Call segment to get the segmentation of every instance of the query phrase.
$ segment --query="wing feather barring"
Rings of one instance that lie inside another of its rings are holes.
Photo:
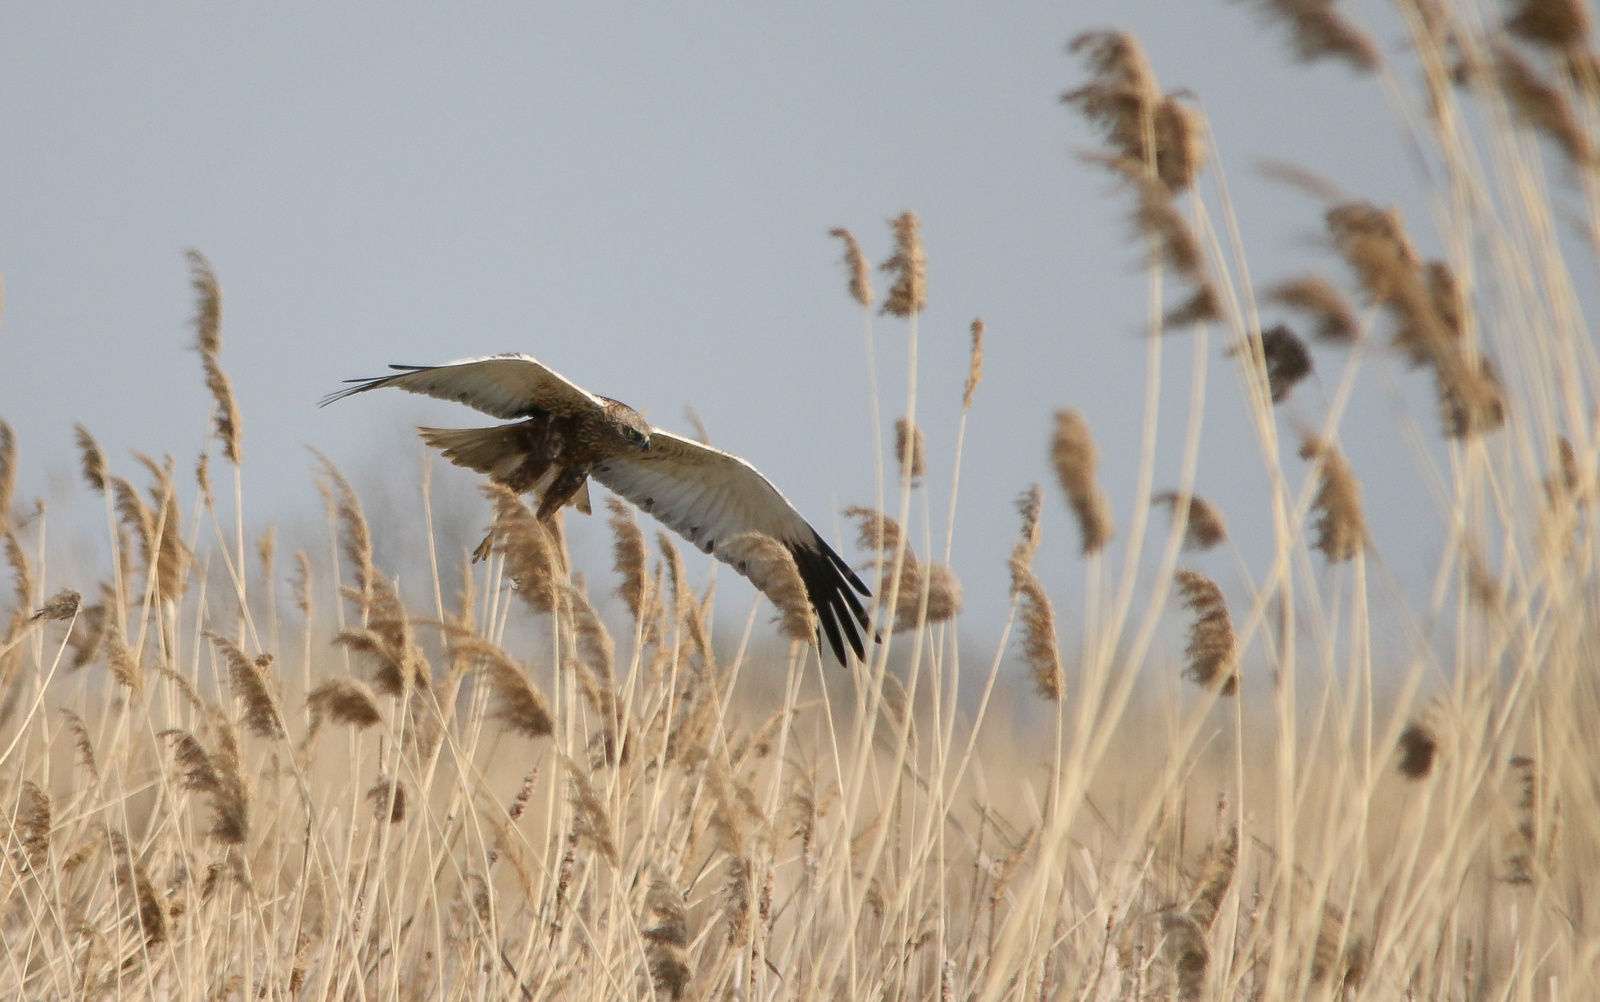
[[[749,559],[747,546],[722,545],[753,533],[774,539],[793,559],[816,619],[818,643],[824,638],[839,661],[845,664],[847,647],[859,660],[865,657],[863,634],[869,620],[861,598],[871,594],[859,577],[767,479],[742,458],[650,426],[635,410],[619,402],[587,392],[526,354],[507,354],[455,361],[436,366],[394,366],[395,375],[350,381],[352,385],[321,400],[322,405],[368,390],[390,387],[459,403],[514,423],[479,429],[421,429],[425,441],[453,463],[477,471],[519,493],[533,493],[538,499],[538,518],[547,519],[568,503],[588,511],[587,481],[590,477],[650,514],[696,546],[733,567],[776,602],[775,583]]]

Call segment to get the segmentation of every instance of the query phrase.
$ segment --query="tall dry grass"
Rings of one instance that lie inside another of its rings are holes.
[[[1595,156],[1600,90],[1586,10],[1569,2],[1517,0],[1501,22],[1437,2],[1399,4],[1410,45],[1391,56],[1327,3],[1257,3],[1301,59],[1340,58],[1387,89],[1401,127],[1432,169],[1440,260],[1425,260],[1400,214],[1322,189],[1330,255],[1326,274],[1274,276],[1257,296],[1233,225],[1221,157],[1193,103],[1162,91],[1135,38],[1101,31],[1072,43],[1088,76],[1065,96],[1105,137],[1087,161],[1119,180],[1149,266],[1146,416],[1136,494],[1109,498],[1096,483],[1092,415],[1041,401],[1037,448],[1056,465],[1062,494],[1022,488],[1006,638],[983,664],[961,662],[959,578],[949,564],[967,413],[983,405],[981,320],[954,433],[918,423],[917,341],[929,260],[914,213],[896,218],[882,321],[861,244],[845,230],[849,293],[861,306],[869,373],[876,373],[875,323],[908,326],[907,399],[873,405],[878,494],[855,508],[881,636],[868,663],[844,672],[802,640],[813,627],[778,556],[748,542],[781,609],[734,610],[744,632],[717,637],[713,593],[695,588],[669,535],[651,542],[630,507],[611,502],[615,566],[573,569],[560,523],[540,524],[522,499],[494,490],[483,563],[439,552],[428,526],[387,546],[427,552],[432,577],[419,600],[384,567],[358,493],[324,460],[327,543],[279,564],[271,531],[248,547],[241,510],[242,421],[223,367],[221,286],[203,257],[191,255],[213,450],[235,472],[233,504],[219,504],[204,457],[190,485],[173,463],[138,455],[130,475],[78,427],[83,486],[105,500],[101,565],[80,577],[13,487],[26,451],[0,423],[0,526],[13,594],[0,649],[0,994],[14,998],[1585,999],[1600,990],[1597,841],[1594,511],[1600,364],[1588,326],[1593,246],[1562,238],[1562,225],[1600,225]],[[1375,492],[1339,445],[1353,386],[1411,365],[1431,373],[1438,407],[1398,419],[1431,483],[1447,542],[1428,593],[1385,613],[1414,626],[1399,645],[1374,641],[1374,599],[1394,605],[1361,506]],[[1267,523],[1240,527],[1194,493],[1212,355],[1233,369],[1268,477]],[[1179,467],[1156,468],[1163,353],[1194,353]],[[1269,535],[1272,559],[1219,580],[1188,565],[1243,532]],[[1317,365],[1332,373],[1313,427],[1289,427],[1276,410]],[[1044,559],[1082,566],[1082,607],[1056,604],[1033,570]],[[944,533],[933,522],[925,456],[953,454]],[[883,450],[883,412],[898,414],[899,450]]]

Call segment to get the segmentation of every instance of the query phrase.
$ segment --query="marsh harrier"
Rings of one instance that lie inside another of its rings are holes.
[[[457,402],[513,423],[478,429],[420,429],[423,439],[453,463],[483,473],[517,493],[533,492],[539,499],[537,515],[543,521],[569,503],[589,512],[587,480],[591,477],[656,518],[695,545],[750,577],[744,564],[718,550],[718,542],[753,532],[775,538],[792,555],[823,634],[840,663],[844,663],[846,642],[859,659],[864,657],[863,634],[868,619],[860,597],[871,594],[860,578],[765,477],[738,456],[650,426],[639,413],[621,402],[586,391],[526,354],[505,354],[454,361],[436,366],[390,366],[398,375],[348,381],[354,385],[323,398],[322,405],[365,391],[388,387]]]

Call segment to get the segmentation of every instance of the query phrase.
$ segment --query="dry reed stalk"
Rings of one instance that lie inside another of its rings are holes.
[[[494,698],[493,716],[505,722],[511,730],[533,740],[553,734],[553,720],[548,701],[527,676],[523,668],[496,644],[480,637],[461,637],[453,641],[451,655],[474,664],[484,672]]]
[[[969,367],[963,395],[963,410],[970,409],[975,391],[981,381],[983,372],[985,323],[981,318],[975,318],[970,325],[971,339],[971,346],[969,358]]]
[[[29,617],[30,621],[64,621],[71,620],[78,614],[82,601],[80,593],[71,589],[62,589],[49,599]]]
[[[1314,338],[1332,343],[1346,344],[1354,341],[1361,334],[1359,321],[1343,294],[1324,277],[1312,274],[1281,282],[1269,289],[1264,297],[1269,301],[1306,314],[1314,324]]]
[[[1083,554],[1087,556],[1101,551],[1113,538],[1115,529],[1108,502],[1096,483],[1098,452],[1086,422],[1079,412],[1071,410],[1058,410],[1055,415],[1056,429],[1052,441],[1051,454],[1056,473],[1079,524]]]
[[[653,865],[650,871],[650,881],[645,903],[646,922],[641,934],[650,975],[657,991],[669,996],[675,1002],[687,996],[693,977],[693,969],[688,947],[690,941],[687,912],[682,896],[666,873]]]
[[[914,211],[908,209],[890,222],[895,235],[895,251],[879,268],[895,276],[888,298],[882,308],[881,312],[905,318],[921,312],[926,306],[926,257],[920,237],[920,219]]]
[[[91,782],[98,783],[100,775],[94,749],[85,724],[81,716],[69,708],[63,707],[60,711],[66,722],[66,727],[72,735],[78,762],[89,775]]]
[[[818,618],[811,604],[797,566],[789,549],[770,536],[755,531],[737,534],[719,542],[718,557],[729,563],[750,580],[773,604],[779,612],[780,632],[796,643],[811,643],[817,639]]]
[[[864,255],[856,238],[848,229],[836,228],[830,230],[830,235],[843,241],[845,248],[843,263],[850,276],[849,291],[852,298],[864,308],[870,308],[875,299],[870,277],[870,265]]]
[[[1495,77],[1511,109],[1527,126],[1555,143],[1571,164],[1585,168],[1596,163],[1597,157],[1594,142],[1584,129],[1571,103],[1559,89],[1543,79],[1537,70],[1509,45],[1499,44],[1493,47]]]
[[[229,682],[232,695],[244,704],[243,727],[260,738],[281,739],[287,735],[280,711],[268,680],[267,671],[273,660],[271,654],[263,654],[253,660],[246,656],[233,642],[217,634],[206,631],[202,635],[210,641],[228,665]]]
[[[241,430],[241,416],[234,397],[231,382],[220,366],[221,334],[221,289],[210,263],[199,251],[191,249],[185,253],[191,272],[191,283],[196,296],[196,311],[193,321],[196,334],[195,346],[201,358],[207,390],[211,393],[216,408],[214,417],[216,436],[222,444],[224,457],[237,468],[241,458],[240,436]]]
[[[1310,376],[1313,370],[1312,358],[1303,341],[1285,324],[1278,324],[1246,343],[1230,350],[1230,354],[1246,356],[1253,359],[1259,354],[1266,372],[1271,399],[1274,404],[1283,402],[1298,383]]]
[[[244,844],[249,834],[249,788],[240,771],[240,760],[237,743],[230,725],[218,715],[213,715],[213,725],[217,736],[215,753],[210,753],[192,733],[176,729],[159,732],[157,737],[172,738],[174,758],[182,772],[181,787],[185,790],[206,795],[213,810],[215,819],[209,833],[228,845]]]
[[[573,833],[614,866],[618,861],[609,812],[604,801],[596,792],[587,775],[575,760],[563,755],[562,760],[565,764],[569,780],[568,801],[573,810]]]
[[[1342,562],[1352,559],[1365,548],[1368,539],[1361,499],[1361,486],[1342,453],[1337,447],[1310,436],[1303,438],[1300,456],[1319,463],[1320,483],[1311,508],[1316,512],[1314,549],[1321,551],[1329,562]]]
[[[364,681],[349,677],[335,677],[322,682],[307,696],[307,703],[311,711],[311,717],[307,741],[318,732],[325,721],[353,726],[361,730],[382,721],[375,693]]]
[[[914,486],[918,485],[926,470],[924,434],[921,429],[913,424],[908,419],[902,418],[896,420],[896,443],[895,448],[897,468],[902,471],[907,471],[907,453],[909,448],[909,476]]]
[[[407,805],[407,788],[403,780],[380,774],[373,786],[366,791],[366,799],[371,803],[375,820],[391,824],[399,824],[405,820]]]
[[[553,529],[558,519],[553,517],[549,526],[539,521],[534,512],[518,495],[500,484],[490,483],[482,486],[482,491],[491,502],[494,511],[490,534],[495,551],[504,557],[506,574],[512,581],[519,597],[535,613],[548,614],[553,611],[561,582],[567,579],[566,565]]]
[[[1377,48],[1365,33],[1347,21],[1339,12],[1334,0],[1253,0],[1252,4],[1263,22],[1282,26],[1288,30],[1296,59],[1305,64],[1325,58],[1339,58],[1357,71],[1373,72],[1379,66],[1379,54]]]
[[[1196,616],[1190,628],[1186,652],[1185,675],[1204,687],[1211,688],[1224,696],[1235,695],[1238,685],[1236,638],[1225,600],[1219,587],[1203,574],[1187,569],[1179,569],[1173,577],[1184,603]]]
[[[1226,524],[1219,509],[1199,496],[1170,491],[1156,493],[1152,498],[1152,503],[1166,505],[1176,518],[1179,508],[1187,503],[1187,516],[1184,533],[1184,549],[1206,551],[1218,545],[1227,538]]]
[[[11,512],[14,500],[17,470],[16,459],[16,442],[13,430],[4,420],[0,420],[0,530],[7,529],[11,523]]]
[[[107,486],[107,469],[104,456],[97,442],[85,426],[80,423],[74,425],[75,440],[80,456],[80,469],[85,483],[96,493],[104,494]]]

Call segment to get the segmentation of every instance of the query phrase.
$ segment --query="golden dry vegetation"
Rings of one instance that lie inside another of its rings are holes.
[[[1600,994],[1600,876],[1594,514],[1600,362],[1587,322],[1600,203],[1600,84],[1587,11],[1573,0],[1518,0],[1491,20],[1435,0],[1398,3],[1409,46],[1390,54],[1327,2],[1255,2],[1301,60],[1340,59],[1385,87],[1429,174],[1441,258],[1426,259],[1398,211],[1347,197],[1300,167],[1275,171],[1323,200],[1329,270],[1249,283],[1205,118],[1185,95],[1163,93],[1136,39],[1113,31],[1086,34],[1070,46],[1085,75],[1063,99],[1104,135],[1088,161],[1118,182],[1151,275],[1146,420],[1136,496],[1110,498],[1099,484],[1093,414],[1042,401],[1036,443],[1058,473],[1060,493],[1019,484],[1011,594],[1003,641],[988,657],[963,662],[949,526],[927,525],[928,481],[925,456],[947,447],[958,472],[967,412],[983,406],[981,320],[952,446],[917,424],[917,340],[928,262],[913,213],[898,217],[881,313],[859,242],[839,229],[870,352],[874,323],[906,326],[908,379],[876,506],[852,508],[884,638],[866,665],[842,669],[806,642],[806,610],[787,600],[777,628],[763,599],[714,644],[712,591],[694,585],[673,542],[613,503],[614,566],[572,568],[559,521],[542,526],[522,499],[490,490],[492,551],[480,565],[438,551],[429,528],[369,527],[356,492],[328,461],[317,468],[330,524],[326,546],[285,556],[270,530],[251,544],[239,519],[242,419],[222,364],[222,293],[205,259],[193,254],[197,345],[213,402],[213,446],[192,477],[169,460],[115,461],[78,429],[83,488],[104,498],[104,536],[74,541],[99,564],[80,572],[39,506],[12,496],[24,450],[0,424],[0,523],[13,591],[0,650],[0,993],[9,998],[292,999],[1578,999]],[[1374,639],[1374,554],[1362,503],[1373,492],[1339,442],[1352,387],[1410,365],[1432,375],[1437,412],[1396,417],[1432,485],[1445,547],[1402,643]],[[1208,366],[1220,357],[1234,372],[1267,474],[1271,560],[1219,582],[1192,567],[1194,553],[1233,546],[1222,511],[1194,493]],[[1162,352],[1193,351],[1190,411],[1177,469],[1154,463]],[[394,532],[433,567],[419,600],[375,556],[374,534]],[[1315,427],[1292,427],[1276,409],[1320,364],[1325,387]],[[1035,569],[1043,559],[1072,561],[1083,604],[1058,607]],[[1040,551],[1046,528],[1081,545]]]

